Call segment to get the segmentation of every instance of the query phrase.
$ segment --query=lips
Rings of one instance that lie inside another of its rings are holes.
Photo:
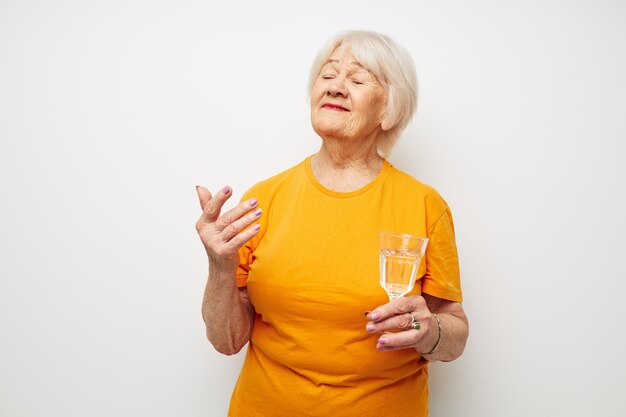
[[[337,104],[329,103],[325,103],[327,104],[322,105],[322,109],[323,108],[335,111],[349,112],[349,110],[344,107]]]

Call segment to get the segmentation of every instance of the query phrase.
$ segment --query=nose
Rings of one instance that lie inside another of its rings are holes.
[[[329,84],[327,90],[327,95],[334,97],[340,96],[345,98],[347,95],[346,82],[345,77],[341,76],[336,76],[338,77],[333,78]]]

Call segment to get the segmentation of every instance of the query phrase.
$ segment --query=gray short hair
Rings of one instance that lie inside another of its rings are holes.
[[[342,44],[350,44],[351,52],[363,67],[370,71],[386,89],[388,97],[386,114],[382,123],[383,131],[378,140],[378,150],[383,155],[388,155],[391,149],[415,113],[417,106],[417,77],[414,63],[408,51],[389,37],[372,31],[345,31],[332,38],[321,48],[313,62],[310,73],[309,82],[309,94],[322,68],[334,50]]]

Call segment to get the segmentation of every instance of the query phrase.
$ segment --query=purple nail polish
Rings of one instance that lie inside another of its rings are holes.
[[[258,224],[254,224],[256,225],[252,226],[252,229],[256,231],[258,231],[259,230],[261,226]]]
[[[222,191],[224,194],[228,194],[230,192],[230,188],[227,186],[223,188]]]
[[[256,206],[258,202],[256,198],[253,198],[248,201],[248,202],[252,207]]]
[[[387,343],[387,339],[385,338],[381,338],[377,341],[382,345],[385,345]]]
[[[374,331],[375,329],[375,325],[371,323],[368,323],[366,326],[366,330],[370,332]]]
[[[381,313],[379,312],[375,312],[371,314],[371,319],[373,320],[377,320],[381,317]]]
[[[257,209],[254,213],[254,214],[256,217],[260,217],[262,213],[262,209]]]

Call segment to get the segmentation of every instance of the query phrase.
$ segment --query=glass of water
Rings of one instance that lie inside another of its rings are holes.
[[[425,253],[426,247],[428,242],[428,238],[415,236],[407,234],[400,234],[382,231],[380,233],[380,284],[386,291],[391,300],[401,297],[413,289],[418,269],[421,259]]]

